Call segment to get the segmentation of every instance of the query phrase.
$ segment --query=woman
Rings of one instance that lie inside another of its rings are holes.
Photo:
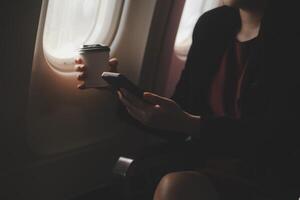
[[[196,25],[193,36],[193,43],[189,53],[187,63],[171,99],[148,92],[143,97],[154,105],[145,104],[122,88],[117,94],[131,116],[146,126],[160,130],[178,132],[185,134],[199,140],[199,151],[203,151],[211,158],[218,158],[239,159],[241,168],[235,175],[212,170],[203,170],[191,172],[180,172],[166,175],[159,184],[154,196],[154,200],[209,199],[251,199],[257,196],[274,199],[286,199],[290,196],[296,198],[299,190],[299,160],[298,148],[296,119],[298,118],[300,99],[297,94],[299,83],[297,76],[297,66],[293,59],[297,57],[291,49],[293,45],[298,45],[296,32],[290,31],[286,35],[287,25],[283,18],[276,15],[271,4],[266,0],[224,0],[225,6],[210,11],[201,16]],[[84,81],[86,75],[85,71],[86,67],[78,60],[77,71],[84,72],[77,78]],[[116,68],[117,62],[114,58],[110,63],[112,67]],[[84,83],[78,87],[84,89]],[[291,20],[286,14],[285,19]]]

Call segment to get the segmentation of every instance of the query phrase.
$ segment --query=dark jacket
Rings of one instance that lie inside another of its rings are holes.
[[[258,43],[252,50],[250,56],[239,102],[241,113],[241,119],[237,120],[229,117],[214,117],[208,102],[209,89],[213,78],[217,71],[222,57],[228,44],[232,41],[240,27],[240,18],[238,10],[224,6],[208,12],[201,16],[195,27],[193,35],[193,43],[189,52],[187,62],[172,98],[185,110],[193,114],[202,116],[203,120],[198,134],[193,136],[199,143],[199,148],[212,156],[236,157],[242,159],[252,167],[255,172],[252,178],[256,180],[262,180],[261,184],[269,184],[281,190],[294,195],[300,191],[300,167],[299,163],[300,157],[299,150],[300,144],[298,139],[300,134],[298,124],[300,124],[299,117],[300,105],[299,91],[300,81],[298,70],[300,66],[297,60],[297,52],[293,50],[298,46],[298,32],[284,24],[292,21],[285,21],[278,17],[274,11],[268,10],[263,20]],[[276,22],[276,17],[281,20]]]

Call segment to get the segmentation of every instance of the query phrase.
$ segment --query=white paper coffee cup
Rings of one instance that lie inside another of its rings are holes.
[[[88,87],[104,87],[108,85],[101,77],[101,74],[108,69],[109,56],[110,48],[106,46],[103,46],[99,44],[94,44],[92,45],[83,45],[81,49],[80,47],[79,54],[80,56],[87,68],[87,78],[85,81],[85,86]]]

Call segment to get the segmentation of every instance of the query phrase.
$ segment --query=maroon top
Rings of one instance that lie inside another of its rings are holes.
[[[221,61],[219,69],[212,82],[210,91],[209,102],[213,112],[215,116],[219,117],[228,116],[238,119],[240,118],[239,97],[240,99],[241,88],[245,73],[249,54],[251,46],[258,40],[255,38],[245,42],[240,42],[236,40],[227,49]]]

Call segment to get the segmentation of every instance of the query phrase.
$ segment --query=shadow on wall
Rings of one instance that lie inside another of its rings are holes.
[[[0,23],[2,27],[0,33],[1,70],[0,77],[1,90],[0,101],[0,118],[1,122],[0,139],[0,150],[1,162],[0,171],[4,173],[14,167],[19,167],[33,158],[28,148],[26,139],[27,135],[26,117],[28,94],[34,49],[36,37],[36,31],[38,26],[40,11],[42,0],[39,1],[21,1],[17,3],[10,1],[3,3],[0,8]]]

